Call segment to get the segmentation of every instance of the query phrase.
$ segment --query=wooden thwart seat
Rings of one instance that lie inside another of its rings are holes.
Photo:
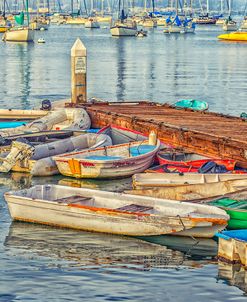
[[[95,200],[93,199],[95,198],[90,197],[86,197],[78,195],[74,195],[72,196],[66,197],[54,200],[55,201],[59,203],[74,204],[81,204],[85,205]]]
[[[148,206],[144,206],[135,204],[132,204],[128,205],[114,209],[116,210],[126,212],[146,212],[150,210],[153,210],[153,207]]]

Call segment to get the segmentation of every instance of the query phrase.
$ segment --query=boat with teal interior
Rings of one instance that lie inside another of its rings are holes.
[[[26,122],[22,121],[0,121],[0,129],[13,128],[21,126],[26,124]]]
[[[208,109],[209,107],[208,103],[205,101],[196,100],[192,99],[182,99],[173,104],[176,108],[183,108],[190,109],[198,111],[204,111]]]

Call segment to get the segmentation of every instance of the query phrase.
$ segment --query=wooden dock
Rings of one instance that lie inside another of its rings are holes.
[[[212,157],[229,158],[234,159],[243,166],[247,168],[247,121],[240,118],[209,112],[197,112],[190,110],[178,109],[166,104],[160,104],[145,102],[103,103],[96,102],[82,105],[88,112],[92,120],[93,127],[102,127],[109,124],[113,124],[142,132],[147,134],[153,129],[161,140],[176,147],[182,147],[189,151]]]

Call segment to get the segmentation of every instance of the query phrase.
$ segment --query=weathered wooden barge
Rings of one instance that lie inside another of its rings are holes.
[[[170,105],[166,104],[160,104],[143,101],[141,102],[124,102],[120,103],[112,102],[94,102],[75,105],[85,108],[91,117],[93,127],[102,127],[111,124],[117,125],[148,134],[152,129],[156,132],[160,140],[176,147],[182,147],[189,151],[208,156],[234,159],[244,167],[247,167],[247,121],[244,119],[212,112],[198,112],[187,109],[177,109]]]

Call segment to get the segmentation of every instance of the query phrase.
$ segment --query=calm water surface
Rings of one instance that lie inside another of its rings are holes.
[[[246,301],[246,287],[247,273],[241,267],[219,264],[215,259],[217,244],[212,240],[195,241],[191,239],[176,239],[164,236],[153,238],[131,238],[74,231],[21,223],[12,223],[5,203],[2,196],[5,191],[27,187],[39,183],[54,183],[110,190],[121,190],[130,186],[130,180],[120,180],[113,182],[102,182],[80,181],[62,177],[35,179],[18,174],[10,174],[0,177],[0,212],[1,216],[0,229],[0,301],[125,301],[206,301]],[[36,38],[45,37],[46,44],[30,44],[0,43],[0,108],[31,108],[39,105],[42,99],[47,98],[52,100],[70,97],[70,48],[78,36],[82,39],[88,49],[88,97],[96,97],[108,100],[134,100],[147,99],[160,102],[173,102],[180,98],[194,98],[208,100],[211,110],[239,115],[238,114],[246,109],[247,84],[246,77],[247,62],[246,58],[247,44],[218,42],[216,37],[221,31],[216,27],[201,28],[195,35],[164,35],[161,29],[150,30],[147,39],[129,38],[120,39],[110,37],[108,29],[89,30],[79,27],[59,27],[53,26],[46,32],[37,33]]]
[[[96,97],[108,100],[135,100],[146,99],[161,102],[173,102],[180,98],[192,98],[208,100],[211,110],[237,114],[246,109],[245,104],[247,92],[246,71],[247,67],[246,52],[247,43],[219,42],[216,37],[221,33],[220,28],[215,26],[198,28],[197,34],[187,35],[168,35],[163,33],[161,28],[150,30],[147,38],[112,38],[109,33],[109,29],[99,29],[91,30],[78,26],[53,26],[49,31],[36,33],[36,42],[39,37],[45,37],[46,44],[0,43],[1,70],[0,75],[0,107],[17,107],[28,108],[39,104],[43,98],[55,99],[70,97],[70,49],[77,37],[82,39],[88,51],[88,97]]]

